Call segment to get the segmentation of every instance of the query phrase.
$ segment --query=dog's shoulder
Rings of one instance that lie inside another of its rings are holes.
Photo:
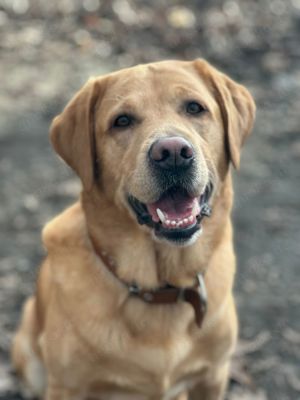
[[[42,238],[44,245],[48,251],[54,248],[58,248],[82,247],[86,247],[89,245],[89,241],[87,231],[85,215],[82,209],[80,202],[77,202],[50,221],[45,226],[42,232]]]

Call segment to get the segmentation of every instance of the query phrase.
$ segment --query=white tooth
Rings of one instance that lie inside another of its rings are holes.
[[[193,220],[193,216],[192,215],[188,218],[191,223]]]
[[[165,223],[167,226],[170,225],[171,221],[170,223],[170,220],[166,220]]]
[[[187,218],[184,218],[183,221],[183,223],[188,223],[189,222]]]
[[[177,225],[180,226],[183,224],[182,220],[181,222],[180,220]]]
[[[171,221],[171,225],[174,226],[176,225],[176,221]]]
[[[158,216],[162,223],[164,223],[166,219],[166,218],[163,212],[158,208],[156,210]]]

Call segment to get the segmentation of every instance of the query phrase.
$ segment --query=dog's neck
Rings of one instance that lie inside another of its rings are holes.
[[[213,213],[212,218],[203,220],[203,233],[194,244],[186,247],[177,247],[165,242],[159,242],[155,240],[148,228],[139,225],[124,207],[117,207],[114,202],[105,198],[96,188],[89,193],[83,192],[81,199],[87,222],[88,231],[97,252],[104,251],[109,255],[115,264],[116,275],[125,282],[130,283],[136,282],[142,288],[156,288],[167,283],[177,286],[189,286],[194,283],[196,274],[200,272],[205,273],[211,261],[211,256],[219,245],[222,238],[231,236],[230,214],[232,199],[232,187],[230,174],[226,179],[213,199]],[[224,236],[226,229],[229,234]]]

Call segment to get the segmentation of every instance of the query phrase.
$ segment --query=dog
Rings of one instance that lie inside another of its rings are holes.
[[[247,89],[234,81],[202,59],[191,61],[162,61],[133,67],[89,80],[54,120],[50,130],[51,142],[56,152],[80,177],[83,189],[79,201],[47,224],[42,233],[47,255],[39,271],[36,292],[25,304],[21,323],[13,341],[12,352],[13,363],[28,391],[38,398],[48,400],[127,400],[182,400],[186,399],[221,400],[226,390],[230,360],[237,338],[238,326],[232,290],[235,268],[231,218],[233,195],[230,165],[239,168],[241,148],[252,129],[255,116],[255,103]]]

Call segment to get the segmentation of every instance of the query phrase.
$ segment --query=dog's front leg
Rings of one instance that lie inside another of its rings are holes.
[[[189,400],[223,400],[228,381],[229,363],[227,363],[222,367],[217,369],[210,373],[206,379],[200,383],[191,391],[190,395]]]
[[[175,400],[187,400],[189,399],[188,394],[187,392],[183,392],[185,393],[180,393],[182,394],[178,395],[179,396],[173,399]]]
[[[47,386],[46,393],[44,399],[45,400],[85,400],[85,396],[83,395],[81,391],[73,389],[67,389],[63,387],[58,385],[54,382],[50,381]]]
[[[174,397],[172,397],[172,400],[187,400],[189,399],[188,394],[187,392],[182,392],[181,394],[177,395]],[[148,400],[163,400],[167,398],[167,399],[171,399],[170,397],[162,396],[155,396],[153,397],[152,397]]]

